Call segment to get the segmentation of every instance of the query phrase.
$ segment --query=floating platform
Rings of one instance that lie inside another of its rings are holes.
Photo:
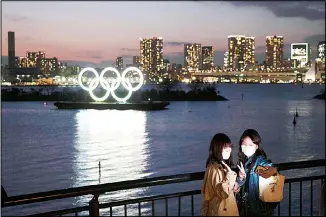
[[[104,110],[108,109],[123,110],[139,110],[143,111],[156,110],[161,110],[166,109],[166,108],[170,103],[171,102],[153,101],[141,101],[143,102],[135,103],[117,103],[95,102],[55,102],[54,105],[55,106],[59,109],[89,109]]]

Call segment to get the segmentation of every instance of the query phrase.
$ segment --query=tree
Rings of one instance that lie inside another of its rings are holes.
[[[188,86],[190,87],[191,91],[196,91],[200,89],[200,84],[199,80],[194,80],[190,82]]]
[[[175,86],[176,88],[176,86],[178,82],[174,81],[170,81],[170,79],[166,78],[164,78],[161,84],[161,87],[163,91],[171,91]]]

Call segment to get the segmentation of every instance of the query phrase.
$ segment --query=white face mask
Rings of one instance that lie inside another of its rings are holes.
[[[254,153],[255,155],[256,149],[256,147],[252,146],[248,146],[245,145],[241,146],[242,150],[242,151],[248,158],[251,157]]]
[[[222,156],[223,160],[228,160],[230,158],[231,152],[229,151],[222,151]]]

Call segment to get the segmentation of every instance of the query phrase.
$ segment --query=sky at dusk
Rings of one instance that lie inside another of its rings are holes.
[[[289,44],[297,42],[307,42],[311,44],[314,56],[318,41],[325,40],[325,2],[280,2],[276,1],[272,2],[223,2],[188,1],[178,2],[132,2],[124,1],[116,2],[112,1],[100,2],[12,2],[2,2],[2,56],[7,56],[7,31],[14,31],[16,40],[16,56],[25,56],[26,51],[46,51],[46,57],[56,57],[61,61],[67,61],[76,64],[103,67],[110,66],[117,56],[124,56],[124,63],[131,63],[132,56],[139,55],[139,37],[148,38],[155,36],[163,36],[164,50],[164,59],[168,59],[172,62],[183,63],[183,43],[200,43],[204,46],[214,46],[215,52],[215,63],[221,65],[223,61],[223,54],[227,49],[227,35],[243,35],[256,37],[256,60],[263,61],[265,57],[265,41],[267,35],[284,35],[285,54],[288,58],[290,51]]]

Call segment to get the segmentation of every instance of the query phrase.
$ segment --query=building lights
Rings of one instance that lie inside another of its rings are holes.
[[[214,50],[212,46],[204,46],[206,47],[202,47],[202,70],[212,70],[212,69],[214,65]]]
[[[163,68],[163,38],[161,37],[154,37],[151,39],[142,39],[140,42],[140,66],[141,70],[145,73],[148,73],[151,77],[151,75],[160,76],[162,68]]]
[[[184,47],[184,66],[187,71],[191,73],[193,73],[198,70],[201,69],[202,61],[202,51],[201,44],[196,44],[196,43],[194,44],[185,44]]]
[[[283,36],[267,36],[266,39],[266,66],[269,67],[276,69],[277,68],[281,67],[283,64],[283,51],[284,47]]]

